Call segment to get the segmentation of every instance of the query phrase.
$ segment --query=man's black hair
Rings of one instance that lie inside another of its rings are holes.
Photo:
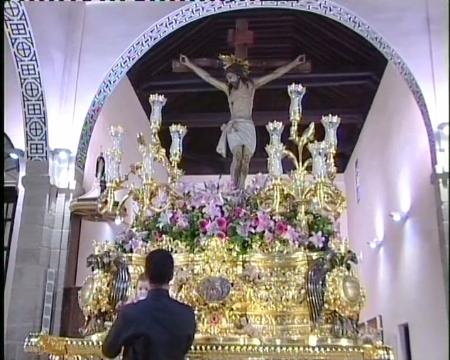
[[[238,64],[234,64],[230,66],[225,70],[225,74],[230,73],[232,73],[238,76],[239,80],[243,82],[247,87],[249,85],[248,84],[253,82],[252,80],[247,74],[242,66]],[[232,88],[232,84],[228,84],[228,92],[230,95]]]
[[[147,255],[145,265],[145,273],[148,279],[150,284],[159,285],[166,285],[172,280],[174,272],[174,261],[172,255],[169,251],[162,249],[157,249],[152,251]]]

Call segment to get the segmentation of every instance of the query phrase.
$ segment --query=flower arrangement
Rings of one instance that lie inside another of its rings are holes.
[[[165,211],[158,213],[149,212],[139,224],[119,235],[116,240],[122,252],[129,253],[144,251],[149,244],[175,242],[192,253],[201,252],[208,240],[214,238],[220,238],[228,248],[233,248],[240,254],[245,254],[252,250],[267,251],[283,251],[302,248],[315,251],[323,251],[328,248],[329,240],[335,233],[333,219],[325,214],[307,212],[308,224],[308,231],[300,230],[299,224],[294,214],[286,214],[282,216],[275,216],[259,207],[256,200],[260,192],[265,187],[267,177],[260,175],[255,177],[251,185],[243,192],[232,188],[231,184],[219,185],[221,181],[205,183],[200,189],[191,184],[182,186],[179,190],[180,195],[176,200],[174,204]],[[154,200],[156,208],[169,201],[168,196],[163,193]]]

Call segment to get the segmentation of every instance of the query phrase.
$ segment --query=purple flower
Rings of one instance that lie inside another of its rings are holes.
[[[185,229],[189,227],[189,222],[187,216],[183,214],[179,211],[177,211],[177,212],[174,216],[175,225],[179,228],[181,229]]]
[[[227,194],[231,193],[235,191],[234,185],[232,181],[228,181],[224,183],[222,187],[222,192]]]
[[[290,243],[294,245],[299,245],[300,235],[296,230],[296,229],[288,225],[287,227],[287,231],[285,231],[282,235],[283,238],[287,239]]]
[[[169,225],[171,221],[172,213],[171,211],[165,211],[160,214],[158,222],[158,227],[162,228],[163,227],[166,225]]]
[[[262,174],[256,174],[251,183],[252,188],[256,191],[262,189],[266,184],[267,180],[267,176]]]
[[[143,247],[144,243],[139,239],[138,239],[134,238],[136,239],[131,240],[130,244],[131,246],[132,252],[135,253]]]
[[[158,194],[153,201],[153,206],[157,208],[162,208],[166,205],[168,200],[168,196],[167,194],[163,192],[159,192]]]
[[[120,233],[116,236],[116,242],[123,243],[129,243],[135,236],[135,234],[133,230],[132,229],[128,229]]]
[[[140,232],[135,232],[135,238],[141,241],[145,241],[144,240],[148,235],[148,231],[144,231]]]
[[[204,186],[206,191],[210,193],[217,193],[219,190],[219,183],[212,180],[209,181],[205,182],[204,181]]]
[[[227,228],[227,220],[225,218],[221,217],[217,219],[216,222],[217,227],[221,230],[220,231],[226,232]]]
[[[209,218],[214,219],[222,216],[222,213],[220,207],[215,203],[211,201],[207,207],[205,207],[204,212]]]
[[[132,203],[132,208],[133,214],[138,215],[141,210],[141,208],[138,202],[134,201]]]
[[[320,231],[317,233],[312,232],[314,233],[308,239],[309,242],[318,248],[320,248],[322,247],[325,240],[325,238],[323,237],[321,232]]]
[[[244,237],[247,237],[252,230],[253,230],[248,222],[243,222],[245,223],[239,224],[236,227],[237,234]]]
[[[207,203],[205,197],[203,193],[197,193],[193,195],[193,196],[190,203],[193,208],[199,208]]]
[[[273,226],[273,222],[268,214],[267,214],[263,212],[258,212],[256,222],[255,220],[256,232],[263,232],[267,230],[272,226]]]

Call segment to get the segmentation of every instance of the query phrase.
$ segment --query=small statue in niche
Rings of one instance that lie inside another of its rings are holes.
[[[105,173],[106,173],[105,169],[106,165],[105,160],[103,154],[103,152],[100,152],[99,156],[97,157],[95,175],[96,179],[98,182],[100,186],[100,194],[101,194],[105,191],[106,187],[106,177]]]

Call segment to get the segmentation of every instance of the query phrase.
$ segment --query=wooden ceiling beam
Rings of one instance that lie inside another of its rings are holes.
[[[293,74],[289,73],[265,86],[266,89],[271,88],[275,89],[287,87],[286,82],[294,81],[299,82],[306,86],[312,87],[335,86],[355,85],[370,84],[377,85],[376,80],[377,76],[374,72],[368,71],[363,72],[327,73]],[[193,74],[186,73],[183,77],[178,74],[172,74],[161,77],[156,77],[149,81],[141,85],[139,92],[144,94],[153,92],[168,93],[203,91],[218,91]],[[220,73],[211,71],[212,75],[222,79],[223,75],[220,71]],[[259,75],[253,75],[256,77]]]

